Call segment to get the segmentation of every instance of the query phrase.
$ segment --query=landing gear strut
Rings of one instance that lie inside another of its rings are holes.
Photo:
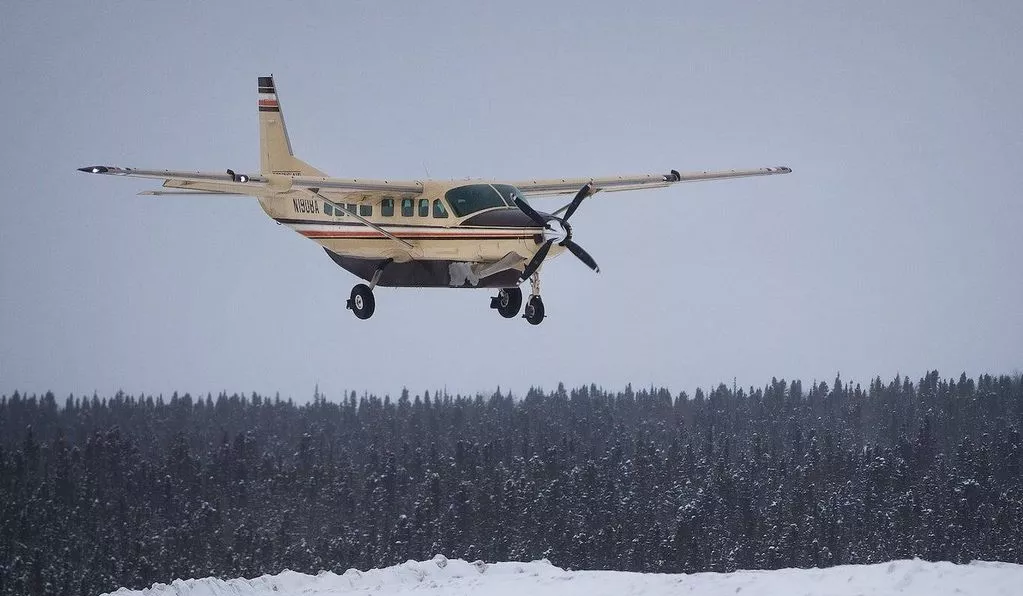
[[[533,272],[530,277],[531,287],[531,294],[525,308],[523,317],[532,325],[539,325],[545,317],[545,311],[540,292],[540,282],[538,272]]]
[[[517,287],[512,288],[504,288],[500,290],[497,296],[491,298],[491,308],[498,310],[502,317],[507,318],[513,318],[519,313],[522,303],[522,291]]]

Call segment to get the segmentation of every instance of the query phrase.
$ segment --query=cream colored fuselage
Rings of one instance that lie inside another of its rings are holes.
[[[494,208],[457,218],[445,199],[446,191],[462,185],[487,183],[479,181],[424,182],[424,192],[417,196],[396,194],[392,197],[346,195],[326,196],[327,200],[312,198],[306,193],[289,193],[260,197],[260,204],[267,215],[336,254],[365,259],[391,259],[397,263],[413,260],[454,261],[476,263],[493,263],[514,252],[528,260],[542,244],[544,230],[534,224],[524,224],[525,216],[515,207]],[[516,225],[465,225],[467,221],[484,214],[506,210],[507,217],[516,219]],[[347,213],[335,209],[334,205],[353,207],[364,219],[382,228],[395,237],[411,244],[411,248],[369,226]],[[548,259],[562,253],[565,249],[555,243],[551,248]],[[388,198],[393,201],[389,216],[382,205]],[[444,217],[438,216],[436,201],[441,201]],[[411,202],[411,214],[407,206],[407,201]]]

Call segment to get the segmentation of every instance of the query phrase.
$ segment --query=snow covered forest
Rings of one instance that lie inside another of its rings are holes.
[[[932,371],[916,383],[904,378],[851,386],[838,379],[809,385],[773,380],[765,387],[676,394],[656,389],[610,393],[596,387],[470,397],[402,392],[398,398],[348,395],[336,403],[317,395],[307,406],[257,395],[67,397],[13,395],[0,397],[0,594],[94,594],[124,586],[138,588],[179,578],[256,576],[288,569],[308,573],[380,567],[435,555],[492,561],[548,559],[562,568],[671,572],[718,571],[871,563],[915,557],[962,562],[978,559],[1023,563],[1023,444],[1023,381],[1017,376],[946,379]]]

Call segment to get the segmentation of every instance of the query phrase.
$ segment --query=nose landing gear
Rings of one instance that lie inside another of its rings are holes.
[[[532,325],[539,325],[545,317],[545,311],[542,299],[540,295],[540,280],[538,271],[534,271],[530,276],[531,288],[531,294],[527,303],[523,317]]]
[[[538,295],[531,295],[527,303],[523,317],[532,325],[539,325],[545,317],[545,312],[544,305],[540,296]]]

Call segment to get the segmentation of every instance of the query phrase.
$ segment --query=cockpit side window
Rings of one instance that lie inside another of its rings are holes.
[[[447,218],[448,214],[446,209],[443,203],[440,199],[435,199],[433,203],[433,218]]]

